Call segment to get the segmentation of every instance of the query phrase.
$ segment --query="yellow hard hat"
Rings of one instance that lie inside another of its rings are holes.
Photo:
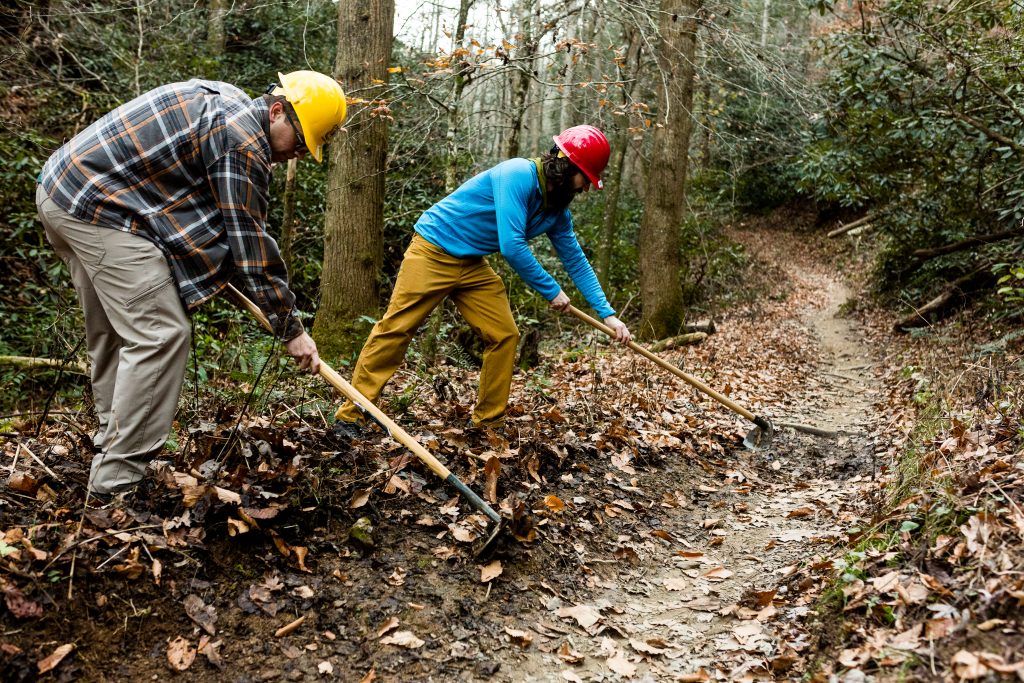
[[[326,75],[313,71],[301,70],[285,74],[279,73],[280,87],[272,92],[276,95],[283,95],[292,106],[298,118],[308,150],[317,162],[322,162],[323,146],[344,120],[346,115],[346,100],[343,90],[336,80]]]

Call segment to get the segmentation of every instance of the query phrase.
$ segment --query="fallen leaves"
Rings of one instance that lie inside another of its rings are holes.
[[[188,640],[179,635],[169,642],[166,654],[167,661],[171,669],[179,672],[186,671],[193,663],[197,655],[197,651]]]
[[[425,642],[414,635],[412,631],[398,631],[390,635],[382,638],[378,641],[384,645],[392,645],[399,647],[410,649],[417,649],[423,646]]]
[[[588,631],[601,621],[603,618],[599,610],[586,605],[576,605],[574,606],[561,608],[556,611],[556,615],[564,619],[570,618],[575,620],[582,628]]]
[[[184,602],[184,609],[189,618],[204,630],[210,636],[216,635],[216,629],[215,625],[217,618],[216,610],[210,605],[206,605],[201,598],[195,595],[188,595]]]
[[[502,574],[503,570],[500,560],[493,560],[493,561],[485,565],[480,566],[480,583],[487,583],[493,580]]]
[[[56,668],[71,652],[75,650],[76,646],[69,643],[58,647],[48,656],[37,663],[37,668],[40,675],[44,674]]]

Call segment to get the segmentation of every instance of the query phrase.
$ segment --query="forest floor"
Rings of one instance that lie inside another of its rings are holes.
[[[125,507],[83,512],[82,491],[89,463],[88,414],[54,416],[38,432],[31,420],[12,424],[3,437],[0,542],[0,677],[4,680],[166,680],[180,674],[195,681],[623,681],[972,679],[1019,673],[1022,537],[1019,411],[996,424],[993,412],[1007,397],[990,397],[971,420],[964,414],[918,437],[923,378],[913,359],[947,366],[971,347],[940,337],[909,341],[888,331],[892,320],[849,304],[862,294],[836,271],[856,261],[780,214],[731,230],[753,260],[748,285],[761,296],[717,320],[718,331],[700,344],[660,354],[774,423],[810,424],[829,433],[823,437],[781,427],[766,447],[748,451],[741,442],[750,425],[645,360],[577,327],[566,326],[539,368],[515,378],[510,425],[502,434],[463,430],[477,373],[451,368],[429,384],[410,372],[397,375],[391,395],[413,398],[400,422],[462,479],[516,522],[492,558],[478,563],[470,551],[486,522],[391,439],[376,431],[349,445],[329,439],[321,415],[293,405],[242,419],[225,406],[179,428],[179,450],[156,468],[146,489]],[[919,537],[927,496],[917,491],[903,499],[894,478],[903,454],[918,441],[951,461],[968,452],[980,475],[965,480],[973,512],[944,498],[956,520],[948,537]],[[1020,364],[1001,356],[1002,381],[1013,386]],[[294,631],[274,635],[301,617]]]

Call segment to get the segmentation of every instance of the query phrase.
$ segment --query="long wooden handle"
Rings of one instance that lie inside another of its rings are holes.
[[[759,420],[764,420],[722,394],[709,387],[699,380],[676,367],[631,340],[628,345],[632,350],[642,355],[654,363],[665,369],[736,413],[760,426]],[[610,328],[591,316],[570,305],[568,311],[576,317],[608,335],[614,338],[615,332]]]

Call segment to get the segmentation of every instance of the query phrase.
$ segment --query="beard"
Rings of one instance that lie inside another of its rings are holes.
[[[572,201],[582,190],[577,190],[573,188],[573,177],[570,175],[568,181],[557,187],[552,188],[547,194],[548,209],[553,210],[562,211],[568,207]]]

